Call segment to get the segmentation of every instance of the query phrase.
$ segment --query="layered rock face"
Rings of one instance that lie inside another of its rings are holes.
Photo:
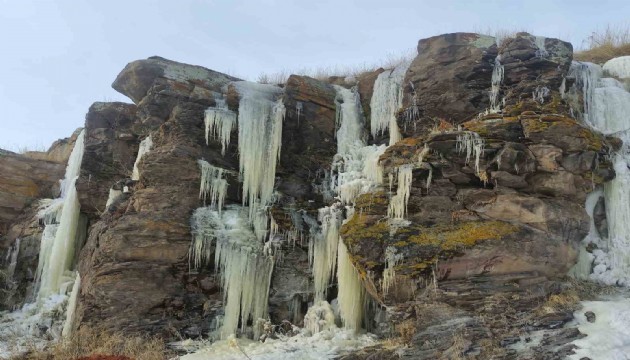
[[[572,118],[559,90],[573,57],[571,45],[556,39],[544,39],[521,33],[498,44],[494,38],[471,33],[455,33],[419,40],[418,54],[404,74],[402,107],[395,114],[403,139],[387,149],[378,162],[386,180],[373,191],[359,195],[340,234],[370,298],[387,311],[377,320],[367,321],[379,335],[389,336],[404,322],[416,334],[409,340],[408,358],[448,358],[455,350],[488,359],[490,349],[503,357],[523,329],[552,329],[572,319],[569,313],[537,313],[536,307],[565,288],[565,276],[576,262],[579,243],[589,231],[590,220],[583,207],[586,196],[594,187],[615,177],[606,155],[620,145],[617,139],[600,135]],[[190,268],[191,214],[204,203],[199,199],[200,159],[227,172],[226,204],[243,204],[239,173],[238,129],[234,129],[223,155],[222,142],[207,136],[203,111],[225,100],[227,108],[238,113],[239,95],[232,83],[238,79],[204,68],[154,57],[129,63],[112,84],[134,103],[93,103],[85,121],[85,153],[77,186],[82,211],[89,220],[88,238],[80,253],[78,268],[82,278],[75,326],[99,326],[116,330],[159,334],[168,338],[205,336],[214,326],[224,304],[213,262],[195,272]],[[317,210],[333,202],[326,190],[337,145],[339,99],[334,85],[350,86],[336,77],[323,81],[293,74],[282,87],[286,115],[283,121],[280,158],[275,176],[274,201],[267,210],[277,227],[274,232],[295,240],[281,245],[283,260],[275,265],[270,287],[269,304],[271,321],[301,323],[309,302],[313,301],[313,283],[308,254],[308,240],[317,227]],[[35,243],[23,255],[36,258],[37,225],[32,200],[53,195],[55,182],[62,177],[63,164],[8,154],[0,156],[0,167],[10,169],[11,177],[0,174],[0,223],[19,223],[23,235],[11,234],[6,240],[29,235]],[[367,131],[371,122],[370,101],[381,69],[356,77]],[[566,341],[541,343],[535,351],[553,358],[571,350],[562,347],[574,334],[562,334]],[[388,350],[373,349],[347,358],[383,358],[399,356]],[[500,99],[500,111],[489,111],[492,97]],[[369,138],[369,144],[383,144],[385,137]],[[328,294],[331,301],[337,292],[334,284]],[[604,232],[605,220],[598,220]],[[500,69],[501,77],[492,77]]]

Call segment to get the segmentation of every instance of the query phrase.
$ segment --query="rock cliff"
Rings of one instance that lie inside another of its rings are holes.
[[[616,176],[607,154],[621,146],[619,140],[596,132],[573,116],[561,90],[572,84],[567,77],[572,58],[572,45],[559,40],[520,33],[497,44],[495,38],[469,33],[455,33],[419,40],[418,53],[404,74],[401,106],[394,119],[404,138],[386,149],[377,160],[386,181],[358,194],[339,235],[379,316],[365,322],[372,331],[383,337],[396,337],[404,326],[409,329],[405,357],[419,359],[448,358],[456,352],[484,358],[519,358],[541,353],[540,358],[559,358],[571,350],[567,343],[580,334],[560,327],[573,318],[567,309],[540,310],[544,304],[572,288],[567,275],[577,261],[580,241],[587,235],[591,221],[583,206],[589,192]],[[227,146],[208,136],[203,113],[223,100],[227,110],[238,112],[240,96],[233,83],[239,79],[201,67],[155,57],[129,63],[111,85],[134,103],[94,102],[85,118],[85,150],[76,187],[88,232],[76,264],[82,280],[73,327],[94,326],[130,333],[158,334],[168,339],[205,337],[214,329],[225,305],[213,259],[200,269],[190,269],[191,215],[201,205],[199,159],[226,171],[226,204],[243,204],[239,166],[238,131],[231,131]],[[361,136],[371,144],[385,144],[385,134],[368,135],[372,119],[370,105],[377,79],[387,68],[349,78],[316,79],[292,74],[281,87],[286,114],[282,125],[281,152],[275,176],[274,200],[267,210],[279,235],[282,258],[275,266],[270,286],[269,307],[271,322],[304,325],[304,314],[315,297],[309,255],[309,238],[319,227],[317,210],[334,202],[327,190],[336,153],[340,102],[336,86],[357,87],[365,126]],[[2,302],[7,309],[21,304],[29,298],[42,230],[36,216],[38,199],[55,197],[75,135],[43,154],[0,153],[0,224],[2,249],[20,246],[17,264],[13,266],[11,295]],[[519,356],[510,346],[525,332],[549,330],[547,338]],[[398,358],[394,350],[378,347],[344,355],[346,359]],[[404,196],[404,215],[392,215],[392,197]],[[601,208],[597,225],[605,232],[606,222]],[[327,300],[336,298],[337,288],[333,282]]]

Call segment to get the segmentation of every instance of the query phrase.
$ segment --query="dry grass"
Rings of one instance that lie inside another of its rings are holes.
[[[156,337],[129,336],[119,333],[114,333],[85,328],[83,328],[70,337],[43,350],[34,349],[25,354],[15,358],[12,360],[75,360],[84,357],[90,358],[95,355],[121,356],[130,358],[136,360],[165,360],[174,355],[166,347],[165,343],[160,339]]]
[[[285,69],[272,73],[261,73],[256,81],[265,84],[285,84],[288,78],[292,74],[311,77],[322,81],[326,81],[331,77],[354,77],[367,72],[374,71],[380,68],[388,69],[392,69],[406,61],[410,61],[416,56],[416,49],[409,49],[398,53],[390,53],[383,59],[373,64],[366,63],[349,66],[334,65],[316,68],[304,68],[295,70]]]
[[[551,313],[568,312],[573,312],[579,310],[581,306],[580,302],[586,300],[596,300],[602,296],[611,295],[619,292],[619,287],[603,285],[597,283],[584,280],[578,280],[570,278],[568,282],[569,286],[562,292],[549,296],[546,301],[539,306],[536,310],[537,315],[542,315]]]
[[[615,26],[608,25],[604,30],[595,31],[585,40],[584,49],[573,54],[575,59],[581,61],[587,61],[597,63],[603,63],[615,57],[630,55],[630,24],[625,25]]]

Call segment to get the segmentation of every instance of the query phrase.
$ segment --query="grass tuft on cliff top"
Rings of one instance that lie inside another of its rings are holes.
[[[601,64],[613,58],[617,57],[630,55],[630,24],[615,26],[608,25],[604,30],[595,31],[586,39],[586,49],[575,52],[574,56],[575,60],[592,62]]]

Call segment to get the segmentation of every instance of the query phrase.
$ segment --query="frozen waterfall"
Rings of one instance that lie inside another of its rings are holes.
[[[576,86],[568,95],[570,101],[577,91],[581,91],[583,98],[583,108],[573,108],[583,120],[597,131],[620,138],[623,143],[621,149],[611,155],[616,175],[614,179],[603,186],[606,208],[606,216],[608,224],[608,237],[603,239],[596,232],[591,223],[591,231],[584,241],[586,243],[592,242],[598,244],[598,249],[593,252],[594,257],[587,254],[581,254],[580,261],[577,266],[583,269],[577,273],[584,273],[593,261],[592,278],[607,284],[630,286],[630,169],[630,118],[630,93],[626,90],[625,85],[616,79],[604,76],[624,74],[624,60],[612,59],[602,67],[591,63],[573,62],[569,75],[575,78]],[[587,199],[587,211],[592,205],[592,198]]]
[[[398,111],[402,108],[403,96],[403,80],[411,62],[405,61],[391,70],[386,70],[380,74],[375,81],[374,88],[370,104],[371,112],[371,120],[370,125],[371,135],[374,137],[385,132],[385,130],[389,130],[389,145],[392,145],[401,139],[401,135],[397,122],[397,117]]]

